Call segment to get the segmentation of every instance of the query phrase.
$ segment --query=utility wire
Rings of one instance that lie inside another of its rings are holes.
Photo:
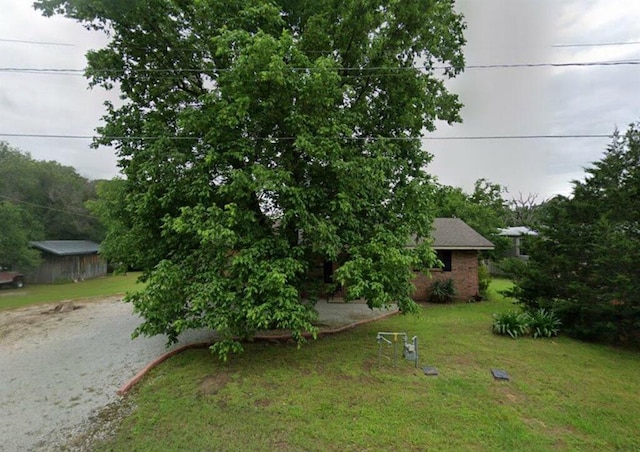
[[[608,46],[612,46],[635,45],[640,45],[640,41],[628,41],[626,42],[619,42],[597,43],[586,43],[564,44],[558,44],[552,46],[555,48],[578,47],[589,47]]]
[[[570,67],[610,66],[633,65],[640,65],[640,59],[629,59],[623,60],[580,62],[552,63],[519,63],[472,65],[467,65],[464,69],[488,69],[513,68]],[[0,72],[13,73],[53,74],[68,75],[84,75],[85,69],[55,68],[34,68],[0,67]],[[453,69],[453,66],[432,66],[386,67],[368,67],[336,67],[335,70],[354,72],[367,72],[385,71],[392,72],[433,69],[440,70]],[[139,69],[127,68],[126,72],[151,73],[215,73],[228,72],[232,70],[228,68],[175,68]],[[286,69],[293,71],[307,71],[326,70],[326,68],[312,67],[287,67]],[[91,71],[95,73],[100,74],[119,73],[124,71],[120,69],[105,69]]]
[[[569,134],[563,135],[557,134],[559,135],[499,135],[477,136],[446,137],[423,137],[422,140],[499,140],[522,139],[559,139],[582,138],[611,138],[613,134]]]
[[[76,216],[87,218],[95,220],[101,220],[99,218],[94,216],[71,211],[67,210],[59,209],[53,207],[41,205],[25,201],[14,199],[0,194],[0,198],[14,203],[22,204],[40,208],[52,211],[54,211],[71,215]]]
[[[50,42],[42,41],[24,40],[14,39],[0,38],[0,42],[4,42],[24,44],[48,45],[53,46],[64,46],[75,47],[75,45],[70,43]]]
[[[590,43],[577,43],[555,44],[551,47],[557,48],[578,47],[618,46],[629,45],[640,45],[640,41],[625,41],[621,42],[612,42]],[[0,38],[0,42],[4,42],[24,44],[59,46],[77,47],[75,44],[58,42],[44,41],[28,40],[20,39]],[[180,48],[178,47],[170,49],[175,51],[190,52],[209,52],[205,49],[187,48]],[[333,49],[329,50],[305,50],[304,53],[329,54],[334,53],[337,49]],[[394,50],[390,50],[384,53],[398,53]],[[147,47],[137,47],[137,49],[147,49]]]
[[[437,137],[433,136],[410,138],[412,137],[336,137],[337,140],[354,141],[412,141],[419,140],[423,141],[440,140],[505,140],[528,139],[554,139],[611,138],[613,134],[532,134],[530,135],[483,135],[448,137]],[[34,138],[61,139],[94,139],[99,137],[89,135],[68,135],[46,134],[8,133],[4,133],[0,132],[0,136],[5,137]],[[163,139],[174,140],[198,140],[202,138],[198,137],[177,136],[106,136],[98,138],[111,140],[134,141],[147,141]],[[297,137],[245,137],[249,140],[278,142],[279,141],[295,141]],[[324,139],[330,137],[318,137]]]
[[[557,48],[570,47],[588,47],[609,46],[640,45],[640,41],[623,41],[619,42],[582,43],[555,44],[551,47]],[[75,44],[49,41],[43,41],[20,39],[0,38],[0,42],[4,42],[24,44],[59,46],[64,46],[75,47]],[[171,48],[175,51],[194,52],[206,52],[209,50],[192,48]],[[305,50],[306,53],[331,54],[337,50],[335,49],[328,50]],[[386,53],[392,52],[397,53],[395,50],[390,50]],[[136,47],[139,49],[148,49],[145,47]]]

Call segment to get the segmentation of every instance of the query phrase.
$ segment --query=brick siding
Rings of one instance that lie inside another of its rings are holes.
[[[472,250],[466,251],[452,251],[452,270],[446,272],[439,269],[434,269],[430,271],[431,277],[422,273],[416,272],[416,277],[413,282],[416,287],[416,290],[413,295],[413,299],[417,301],[427,301],[429,294],[429,290],[434,281],[438,280],[453,279],[458,294],[456,298],[462,300],[467,300],[478,293],[478,252]]]

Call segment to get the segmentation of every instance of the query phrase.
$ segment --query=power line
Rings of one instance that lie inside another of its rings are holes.
[[[75,44],[66,43],[54,42],[40,41],[26,40],[14,39],[0,38],[0,42],[4,42],[24,44],[46,45],[55,46],[64,46],[75,47]]]
[[[578,67],[601,66],[639,65],[640,65],[640,59],[633,59],[631,60],[619,60],[607,61],[585,62],[552,63],[530,63],[508,64],[477,65],[469,65],[464,68],[469,69],[481,69],[504,68],[517,68],[526,67],[530,68],[543,67]]]
[[[41,205],[25,201],[14,199],[0,194],[1,199],[7,200],[15,203],[27,205],[44,209],[81,217],[87,218],[99,221],[99,218],[91,215],[84,214],[77,212],[73,212],[68,210],[58,209],[53,207]]]
[[[504,140],[539,139],[578,139],[611,138],[613,134],[532,134],[528,135],[479,135],[451,137],[438,137],[432,136],[411,138],[413,137],[336,137],[337,140],[356,141],[377,141],[381,140],[392,141],[412,141],[419,140],[423,141],[440,140]],[[98,137],[89,135],[34,134],[22,133],[4,133],[0,132],[0,136],[5,137],[34,138],[59,139],[94,139]],[[199,140],[201,137],[175,136],[104,136],[99,138],[110,140],[143,141],[147,141],[163,139],[174,140]],[[278,142],[279,141],[295,141],[297,137],[245,137],[249,140]],[[318,137],[324,139],[326,139],[330,137]]]
[[[619,42],[597,43],[586,43],[564,44],[558,44],[552,46],[555,48],[578,47],[589,47],[608,46],[612,46],[635,45],[640,45],[640,41],[627,41],[625,42]]]
[[[68,134],[70,135],[61,134],[19,133],[0,133],[0,136],[5,137],[32,138],[63,139],[78,139],[82,140],[99,138],[97,136],[91,135],[76,135]],[[179,136],[164,137],[162,136],[104,136],[103,138],[111,140],[143,140],[141,141],[150,140],[167,139],[176,140],[197,140],[197,137]]]
[[[544,63],[516,63],[473,65],[467,65],[464,69],[489,69],[514,68],[571,67],[610,66],[633,65],[640,65],[640,59],[628,59],[626,60],[596,61],[588,62]],[[386,67],[368,67],[337,67],[332,69],[348,72],[371,72],[386,71],[393,73],[405,71],[435,69],[440,70],[453,69],[453,66],[432,66]],[[66,75],[81,75],[85,74],[85,69],[59,68],[34,68],[0,67],[0,72],[13,73],[51,74]],[[128,68],[126,72],[151,73],[219,73],[233,71],[229,68],[173,68],[137,69]],[[289,67],[285,69],[293,71],[309,71],[326,70],[326,68],[312,67]],[[95,73],[100,74],[119,73],[124,71],[120,69],[105,69],[91,71]]]
[[[499,135],[477,136],[447,137],[423,137],[422,140],[500,140],[523,139],[560,139],[583,138],[612,138],[612,134],[580,134],[552,135],[537,134],[533,135]]]
[[[555,44],[551,47],[557,48],[572,47],[588,47],[609,46],[640,45],[640,41],[623,41],[621,42],[584,43]],[[21,44],[47,45],[54,46],[61,46],[76,47],[75,44],[59,42],[30,40],[20,39],[0,38],[0,42],[16,43]],[[207,50],[191,48],[174,48],[171,50],[190,52],[207,52]],[[335,49],[329,50],[305,50],[306,53],[329,54],[333,53]],[[145,49],[147,48],[137,47],[140,49]],[[396,51],[388,51],[387,53]]]

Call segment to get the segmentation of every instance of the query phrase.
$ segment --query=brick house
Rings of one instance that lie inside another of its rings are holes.
[[[467,300],[478,293],[478,256],[480,251],[495,249],[493,244],[460,219],[456,218],[436,218],[433,223],[432,236],[432,247],[437,253],[439,260],[444,264],[442,268],[430,269],[430,276],[416,271],[414,282],[416,289],[413,295],[414,300],[419,301],[427,300],[430,288],[434,281],[452,278],[458,293],[457,298]]]

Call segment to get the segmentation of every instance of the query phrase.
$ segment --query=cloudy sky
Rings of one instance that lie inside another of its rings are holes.
[[[424,142],[425,148],[435,156],[429,170],[444,184],[471,189],[475,180],[483,177],[508,188],[508,198],[535,193],[541,200],[556,194],[570,194],[572,180],[582,178],[584,166],[601,158],[610,138],[520,138],[478,139],[482,137],[605,135],[640,119],[640,63],[640,44],[640,0],[457,0],[457,8],[464,13],[468,24],[466,54],[468,69],[448,86],[460,95],[465,106],[462,112],[464,123],[451,126],[444,124]],[[13,135],[91,135],[100,121],[104,99],[117,99],[117,93],[108,93],[98,88],[90,90],[83,76],[44,73],[13,72],[11,68],[40,68],[82,69],[85,65],[84,54],[88,49],[101,47],[107,40],[102,34],[87,31],[73,21],[59,17],[45,18],[33,9],[29,0],[0,0],[0,139],[38,159],[53,160],[75,167],[81,175],[91,178],[111,178],[118,173],[115,156],[111,148],[89,149],[89,139],[26,137]],[[627,61],[632,64],[526,67],[494,67],[504,65],[610,62]]]

